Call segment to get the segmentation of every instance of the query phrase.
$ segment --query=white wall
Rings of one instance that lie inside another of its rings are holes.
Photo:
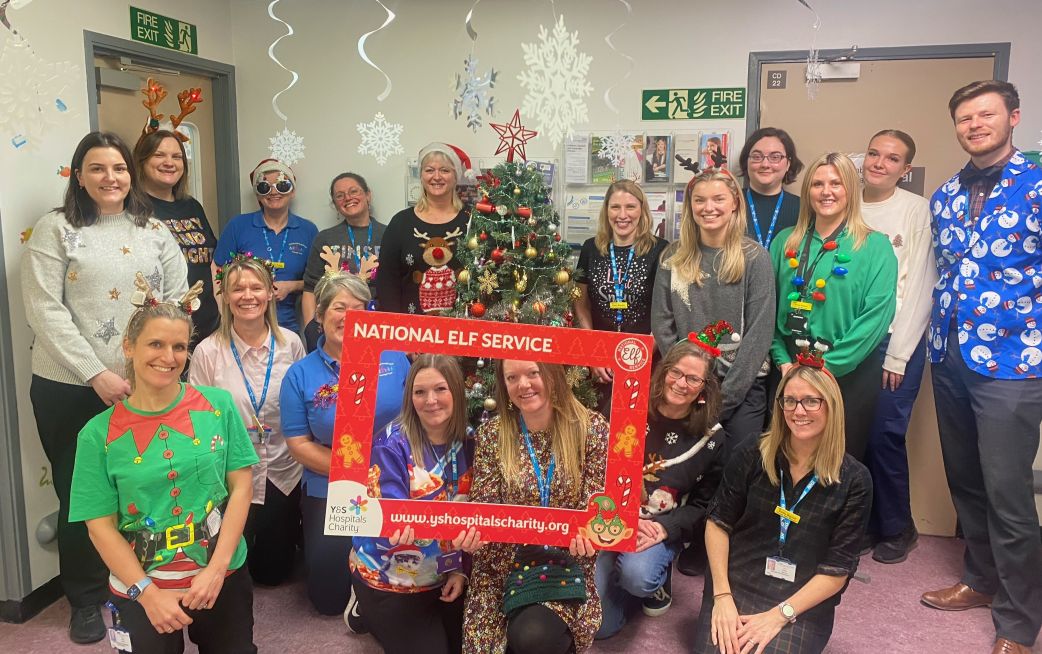
[[[60,203],[67,180],[55,174],[57,169],[68,164],[77,141],[88,131],[87,79],[93,79],[93,70],[88,70],[84,59],[83,30],[130,39],[129,3],[109,0],[34,0],[26,4],[23,0],[8,8],[7,15],[15,29],[29,41],[38,58],[50,63],[65,62],[69,63],[68,87],[59,95],[69,110],[55,116],[55,122],[37,142],[16,150],[11,144],[9,129],[0,129],[0,210],[15,356],[15,377],[18,382],[18,410],[33,588],[37,587],[57,575],[57,558],[53,546],[45,550],[37,545],[32,533],[41,519],[57,509],[57,501],[50,486],[39,484],[48,464],[40,448],[28,394],[31,372],[29,356],[31,333],[25,323],[18,272],[23,249],[19,235],[52,207]],[[160,0],[134,0],[134,6],[198,25],[199,56],[232,64],[232,47],[226,36],[231,29],[228,3],[208,0],[183,0],[174,4]],[[0,90],[23,89],[10,77],[0,80]],[[6,30],[0,27],[0,48],[14,37]],[[48,84],[47,103],[53,103],[54,84]],[[146,114],[142,107],[142,124]]]

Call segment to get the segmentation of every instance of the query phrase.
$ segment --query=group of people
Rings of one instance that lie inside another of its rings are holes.
[[[64,203],[36,223],[21,271],[27,317],[35,335],[30,397],[58,496],[61,581],[73,609],[70,638],[91,643],[105,636],[102,604],[135,651],[181,652],[184,631],[206,651],[253,652],[252,583],[284,584],[302,545],[308,598],[321,615],[343,614],[350,632],[370,632],[388,652],[575,652],[621,631],[634,611],[660,616],[671,606],[671,569],[707,575],[694,646],[697,652],[821,652],[831,636],[835,607],[863,552],[886,564],[904,561],[918,536],[911,518],[905,435],[929,351],[946,470],[967,548],[961,583],[923,596],[923,603],[946,611],[992,605],[997,634],[994,652],[1028,652],[1042,625],[1042,549],[1030,486],[1042,405],[1037,256],[1042,173],[1011,145],[1020,99],[1007,82],[983,81],[955,91],[949,110],[970,163],[927,201],[898,187],[916,155],[914,139],[900,130],[884,129],[869,139],[860,176],[849,156],[828,152],[805,168],[785,130],[764,127],[750,135],[738,160],[742,178],[712,166],[686,184],[680,238],[671,244],[653,235],[647,197],[633,181],[613,182],[605,195],[596,236],[580,246],[574,311],[579,328],[653,334],[656,345],[635,552],[601,552],[582,535],[563,548],[485,542],[474,528],[447,542],[405,528],[386,538],[325,536],[323,530],[344,329],[350,310],[418,311],[424,246],[436,237],[452,248],[464,238],[469,214],[455,190],[466,169],[463,152],[436,142],[420,151],[421,198],[383,226],[371,216],[371,191],[362,176],[345,172],[332,180],[329,197],[344,222],[322,231],[290,210],[297,180],[288,165],[267,159],[250,174],[260,210],[232,218],[218,239],[185,187],[187,160],[180,135],[148,129],[132,151],[113,134],[89,133],[75,149]],[[575,399],[561,365],[521,360],[494,361],[496,410],[479,425],[467,415],[464,371],[454,357],[388,352],[381,357],[369,487],[371,497],[483,502],[581,509],[605,484],[612,371],[592,369],[601,399],[597,412]],[[803,172],[801,194],[784,191]]]

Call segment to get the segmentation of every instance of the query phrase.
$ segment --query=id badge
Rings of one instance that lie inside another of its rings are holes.
[[[281,262],[271,262],[273,268],[277,270],[286,268],[285,267],[285,263],[280,261]]]
[[[793,311],[794,312],[789,312],[786,318],[786,328],[794,335],[803,335],[807,333],[807,317],[801,313]]]
[[[613,301],[609,303],[610,309],[617,310],[624,310],[628,309],[628,302],[624,301]]]
[[[796,571],[796,564],[781,557],[767,557],[765,568],[765,575],[769,577],[777,578],[791,583],[795,581]]]
[[[790,302],[790,308],[796,310],[809,311],[813,310],[813,306],[811,303],[803,301],[797,300]]]
[[[206,518],[205,523],[206,521],[207,530],[211,537],[215,536],[219,533],[223,519],[221,512],[218,508],[214,508]]]
[[[129,653],[133,652],[132,647],[130,633],[124,628],[120,626],[115,626],[108,629],[108,636],[111,647],[116,651]]]

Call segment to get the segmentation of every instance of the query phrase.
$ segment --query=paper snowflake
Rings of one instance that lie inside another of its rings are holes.
[[[497,74],[495,70],[490,68],[488,73],[480,76],[477,71],[478,61],[469,55],[464,61],[464,72],[456,74],[455,90],[456,94],[452,104],[453,118],[458,120],[462,115],[466,114],[467,126],[476,132],[482,123],[482,110],[489,116],[493,116],[495,99],[489,92],[495,85]]]
[[[570,134],[575,125],[588,121],[588,112],[584,98],[592,93],[593,87],[587,80],[592,57],[578,51],[578,31],[569,33],[565,27],[563,14],[550,32],[541,25],[538,36],[540,43],[522,44],[524,60],[529,69],[517,75],[526,92],[521,111],[529,116],[534,116],[538,122],[537,129],[549,138],[555,150],[565,136]]]
[[[379,112],[375,114],[374,120],[368,123],[358,123],[356,128],[362,139],[361,143],[358,148],[358,153],[364,155],[370,155],[375,158],[378,165],[383,166],[386,162],[388,157],[393,154],[403,154],[404,151],[400,143],[400,139],[403,129],[401,124],[387,122],[383,114]]]
[[[0,134],[3,142],[10,142],[15,149],[35,149],[58,123],[58,119],[67,115],[68,107],[62,99],[66,89],[75,82],[76,68],[68,62],[48,62],[40,58],[25,39],[16,35],[7,38],[0,54]]]
[[[298,136],[294,131],[285,128],[273,137],[269,138],[270,145],[269,150],[272,157],[289,166],[304,158],[304,151],[305,147],[302,136]]]
[[[613,162],[616,166],[622,166],[628,153],[632,151],[632,145],[634,141],[634,136],[619,133],[615,133],[601,138],[600,143],[600,148],[597,153],[597,156],[605,160]]]

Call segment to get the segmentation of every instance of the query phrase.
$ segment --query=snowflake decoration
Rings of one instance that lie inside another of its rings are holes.
[[[497,277],[492,271],[486,269],[478,279],[480,293],[490,295],[497,289],[499,285]]]
[[[386,162],[389,155],[396,154],[403,154],[404,151],[400,143],[400,139],[403,129],[401,124],[387,122],[383,114],[379,112],[375,114],[374,121],[367,123],[358,123],[356,129],[362,138],[362,142],[358,148],[358,153],[364,155],[370,155],[374,157],[378,165],[383,166]]]
[[[269,149],[271,157],[289,166],[303,159],[305,146],[303,142],[303,137],[296,134],[295,131],[290,131],[287,127],[273,137],[269,138],[270,145]]]
[[[51,63],[41,59],[34,51],[27,40],[17,35],[6,39],[0,55],[0,135],[16,149],[35,149],[58,124],[58,118],[68,116],[68,107],[60,97],[76,78],[76,68],[68,62]]]
[[[569,33],[565,27],[563,14],[555,25],[551,34],[544,26],[540,26],[538,37],[541,43],[522,44],[525,64],[530,68],[517,76],[522,86],[527,89],[521,111],[530,116],[535,116],[538,122],[538,129],[550,138],[553,148],[556,149],[565,136],[571,133],[574,125],[588,121],[587,106],[583,98],[591,94],[594,87],[586,80],[593,57],[578,51],[578,31]]]
[[[674,445],[677,441],[679,437],[675,432],[670,432],[666,434],[665,439],[666,443],[670,445]]]
[[[469,55],[464,61],[464,72],[456,74],[455,90],[456,94],[452,104],[453,118],[458,120],[465,112],[468,126],[476,133],[482,122],[481,112],[484,111],[489,116],[493,116],[495,99],[489,92],[495,85],[497,74],[491,67],[486,75],[480,75],[477,71],[477,60]]]
[[[600,141],[600,148],[596,155],[600,158],[612,162],[617,166],[623,166],[627,154],[632,150],[633,136],[620,133],[619,132],[603,137]]]

